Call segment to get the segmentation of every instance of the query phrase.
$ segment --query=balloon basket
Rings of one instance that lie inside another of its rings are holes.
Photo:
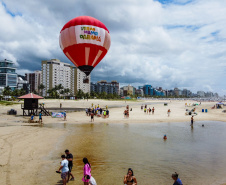
[[[89,78],[84,78],[83,81],[83,83],[89,83]]]

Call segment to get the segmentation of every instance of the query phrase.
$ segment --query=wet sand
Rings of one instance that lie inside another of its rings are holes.
[[[70,148],[74,142],[73,132],[65,128],[69,125],[78,124],[90,124],[90,117],[86,116],[84,112],[67,112],[67,121],[63,121],[63,119],[59,118],[43,117],[44,127],[32,126],[33,124],[26,123],[29,118],[21,116],[12,116],[6,115],[7,110],[13,108],[18,111],[18,115],[23,115],[19,105],[14,105],[12,106],[0,106],[0,113],[1,117],[0,122],[0,147],[1,151],[0,156],[0,184],[4,184],[8,185],[12,184],[60,184],[60,175],[55,173],[60,161],[59,157],[66,148]],[[106,119],[95,117],[94,124],[115,124],[119,123],[123,124],[142,123],[161,123],[190,122],[190,116],[185,116],[185,109],[190,109],[194,108],[193,106],[189,107],[185,107],[185,103],[198,103],[191,101],[168,101],[168,106],[163,106],[164,101],[147,101],[148,107],[155,107],[155,111],[154,115],[146,115],[140,108],[141,104],[146,104],[142,101],[133,102],[131,101],[124,102],[126,101],[84,100],[77,101],[69,100],[41,100],[40,103],[44,102],[46,107],[59,107],[60,102],[65,107],[86,108],[91,107],[92,102],[95,105],[100,104],[101,107],[108,105],[110,113],[110,117]],[[202,104],[196,107],[198,114],[195,118],[195,121],[202,121],[206,120],[213,121],[222,121],[226,122],[226,114],[222,113],[222,109],[210,109],[216,102],[202,102]],[[77,145],[72,151],[77,158],[82,158],[85,154],[89,156],[87,150],[82,151],[83,145],[82,139],[93,141],[92,140],[89,135],[85,136],[81,135],[76,141]],[[124,118],[123,113],[127,104],[134,110],[131,110],[129,118]],[[93,170],[95,170],[95,163],[100,163],[106,160],[107,161],[109,156],[102,155],[103,161],[96,161],[92,158],[93,164]],[[76,165],[78,168],[82,168],[82,163],[76,161]],[[171,108],[171,114],[169,118],[167,115],[167,110]],[[78,183],[74,182],[70,182],[70,184],[82,184],[79,178]],[[208,113],[202,113],[202,109],[208,109]],[[75,154],[77,150],[81,150],[79,156]],[[95,144],[101,143],[101,137],[100,140]],[[34,119],[38,120],[38,116]],[[53,127],[54,123],[58,123]],[[102,151],[98,151],[99,155]]]

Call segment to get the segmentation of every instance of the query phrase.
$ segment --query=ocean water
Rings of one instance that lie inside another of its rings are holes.
[[[87,157],[91,163],[93,176],[96,180],[98,185],[118,185],[123,184],[123,178],[126,174],[128,168],[132,168],[137,179],[139,185],[161,185],[174,184],[170,174],[177,172],[184,185],[216,185],[226,183],[226,122],[204,121],[201,122],[195,122],[193,128],[187,123],[161,123],[117,124],[99,124],[95,123],[76,125],[58,124],[54,126],[62,127],[70,132],[69,136],[66,139],[65,149],[68,148],[74,156],[74,165],[72,173],[76,176],[76,180],[70,184],[83,184],[81,180],[83,175],[83,157]],[[168,138],[165,142],[163,139],[165,133]]]

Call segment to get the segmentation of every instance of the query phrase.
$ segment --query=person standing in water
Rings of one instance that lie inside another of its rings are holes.
[[[59,173],[61,170],[61,176],[63,183],[63,185],[66,185],[68,173],[69,171],[68,164],[68,160],[67,160],[65,155],[62,155],[61,158],[62,158],[61,165],[58,171],[55,172]]]
[[[83,176],[82,180],[84,183],[84,185],[89,185],[89,181],[91,177],[91,167],[90,163],[89,163],[87,158],[83,158],[84,167],[83,170]]]
[[[194,118],[192,115],[191,120],[191,126],[193,126]]]
[[[68,161],[68,166],[69,170],[68,173],[68,180],[66,181],[69,181],[69,178],[72,182],[74,179],[74,177],[72,173],[71,173],[73,165],[73,156],[68,149],[65,150],[66,158]],[[71,180],[70,178],[71,175]]]
[[[180,175],[175,172],[176,173],[172,174],[172,179],[174,180],[174,184],[172,185],[183,185],[181,180],[177,177]]]
[[[129,185],[137,185],[137,181],[135,175],[134,177],[133,170],[130,168],[129,167],[127,175],[124,176],[124,182],[123,180],[124,184]]]

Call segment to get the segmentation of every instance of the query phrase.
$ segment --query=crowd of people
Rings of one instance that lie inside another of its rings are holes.
[[[94,116],[105,118],[108,118],[109,116],[109,112],[107,104],[105,108],[107,109],[105,109],[101,108],[98,103],[97,107],[96,104],[94,108],[93,106],[93,102],[92,104],[92,107],[91,108],[87,108],[85,109],[86,113],[86,115],[91,117],[91,122],[94,121]]]

